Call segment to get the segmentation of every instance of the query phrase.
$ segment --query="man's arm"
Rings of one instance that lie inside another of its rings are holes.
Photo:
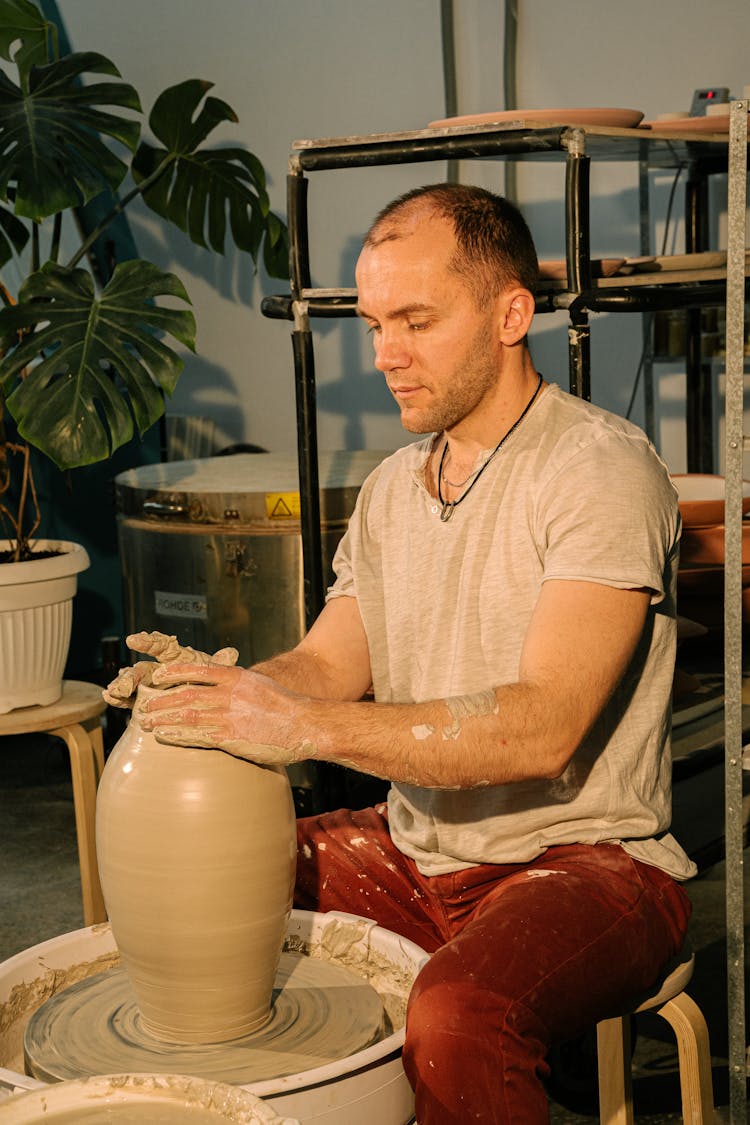
[[[522,651],[518,681],[462,697],[415,704],[357,703],[366,679],[362,657],[366,644],[358,612],[339,610],[355,641],[350,668],[345,648],[339,648],[331,614],[318,637],[327,643],[323,659],[311,633],[303,645],[297,672],[285,683],[282,671],[277,682],[257,670],[163,667],[154,676],[161,684],[212,684],[167,693],[150,701],[147,723],[164,742],[220,747],[249,759],[283,764],[308,758],[339,763],[392,780],[435,788],[466,788],[560,775],[611,696],[631,660],[643,630],[649,603],[648,591],[618,589],[590,582],[551,580],[543,584]],[[319,671],[305,684],[304,661]],[[276,670],[272,660],[267,667],[272,676]]]
[[[253,666],[253,671],[268,677],[289,690],[317,699],[351,701],[360,699],[371,686],[369,649],[356,598],[336,597],[327,602],[322,611],[304,638],[294,649]]]

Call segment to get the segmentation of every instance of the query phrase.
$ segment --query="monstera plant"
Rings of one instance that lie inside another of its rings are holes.
[[[106,56],[92,52],[60,52],[57,29],[30,0],[0,0],[0,103],[0,405],[0,534],[8,540],[5,557],[16,560],[32,558],[39,517],[28,451],[33,446],[63,470],[104,461],[137,432],[142,435],[164,412],[165,397],[173,392],[184,363],[175,347],[194,349],[195,320],[181,279],[142,259],[126,260],[104,270],[94,251],[109,228],[135,199],[209,251],[222,252],[229,239],[276,278],[288,275],[288,243],[285,223],[270,210],[263,165],[244,147],[210,147],[205,143],[217,126],[238,121],[232,108],[209,93],[212,83],[194,78],[167,89],[157,98],[147,119],[151,140],[142,136],[141,99]],[[93,203],[101,215],[94,223],[81,221]]]

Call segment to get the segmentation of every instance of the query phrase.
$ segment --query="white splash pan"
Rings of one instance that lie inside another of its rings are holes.
[[[128,1125],[136,1121],[183,1125],[188,1118],[193,1125],[300,1125],[297,1119],[279,1117],[268,1103],[244,1089],[215,1082],[178,1075],[160,1074],[119,1074],[64,1081],[12,1096],[0,1106],[0,1116],[6,1125],[63,1125],[81,1121]]]
[[[409,991],[428,954],[417,945],[361,917],[341,912],[319,913],[293,910],[287,930],[287,948],[299,949],[310,956],[339,963],[365,977],[380,994],[395,1030],[380,1042],[339,1061],[282,1078],[241,1086],[269,1104],[278,1114],[299,1119],[300,1125],[406,1125],[413,1121],[413,1095],[403,1071],[401,1054],[404,1038],[403,1018]],[[102,971],[117,960],[117,948],[108,922],[49,939],[0,963],[0,1099],[12,1090],[18,1093],[45,1085],[23,1074],[23,1036],[28,1020],[47,998],[78,980]]]

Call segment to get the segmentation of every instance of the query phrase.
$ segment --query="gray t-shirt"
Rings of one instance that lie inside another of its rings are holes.
[[[549,579],[586,580],[621,588],[649,588],[652,592],[648,620],[633,661],[612,699],[560,777],[455,791],[393,783],[388,798],[392,840],[428,875],[456,871],[478,863],[528,862],[553,844],[621,841],[629,853],[684,880],[696,872],[694,866],[667,830],[671,819],[670,705],[676,641],[675,589],[680,523],[675,491],[666,468],[638,427],[550,385],[445,523],[440,520],[440,506],[425,487],[424,472],[433,437],[394,452],[366,480],[333,563],[337,579],[328,596],[356,596],[367,636],[376,702],[407,703],[465,695],[517,681],[523,640],[543,582]]]

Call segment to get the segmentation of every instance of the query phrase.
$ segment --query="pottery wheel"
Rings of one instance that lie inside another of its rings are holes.
[[[242,1085],[298,1073],[348,1057],[391,1033],[380,996],[366,981],[341,965],[294,953],[283,953],[276,977],[271,1017],[263,1027],[232,1042],[217,1044],[171,1044],[157,1039],[143,1027],[135,997],[125,971],[118,967],[80,981],[50,998],[31,1016],[23,1041],[28,1075],[50,1082],[116,1072],[181,1073]]]

